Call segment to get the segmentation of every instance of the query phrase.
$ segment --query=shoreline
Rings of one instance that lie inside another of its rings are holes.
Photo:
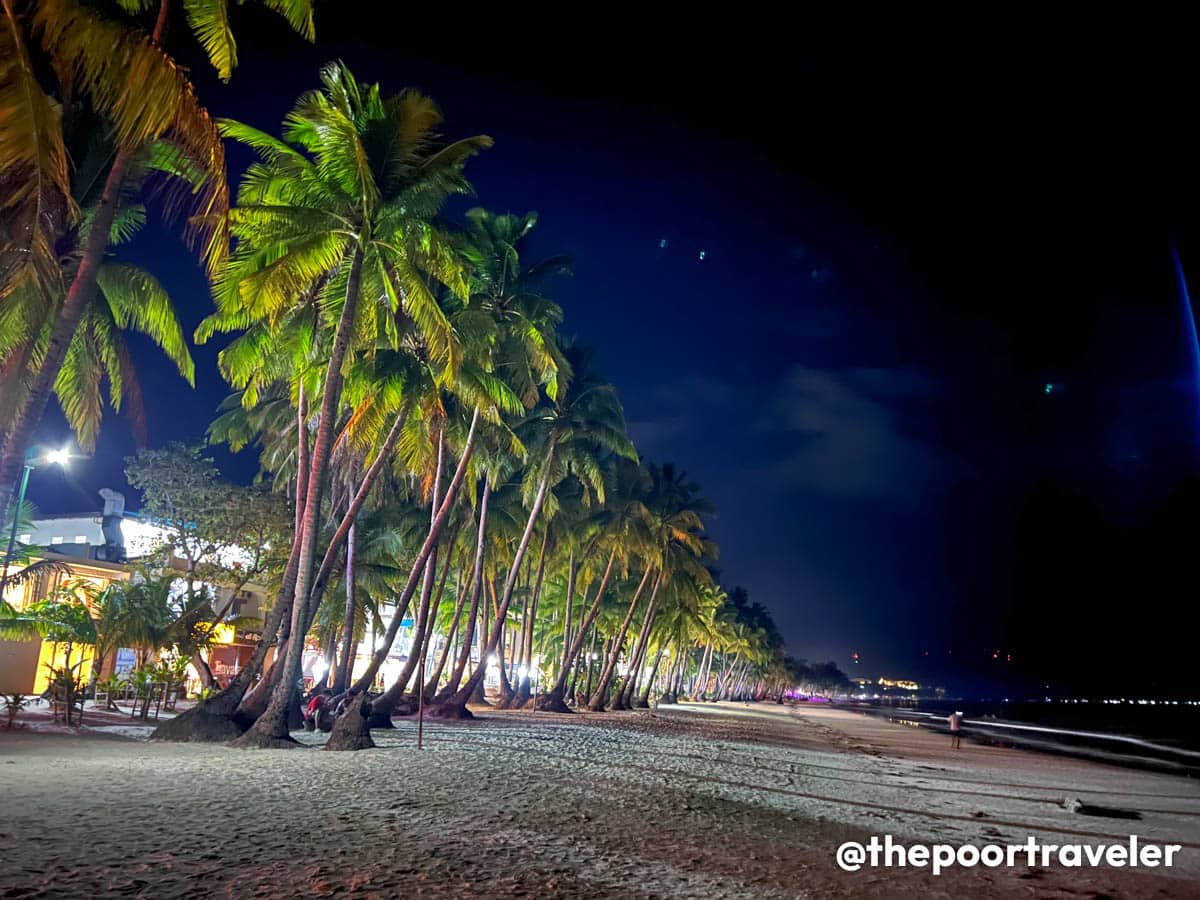
[[[930,733],[837,710],[803,710],[772,704],[685,704],[635,712],[565,715],[481,709],[473,722],[425,722],[426,751],[415,751],[416,722],[397,720],[395,730],[373,732],[379,749],[354,753],[239,751],[223,746],[161,744],[31,732],[0,735],[0,787],[12,820],[0,827],[0,851],[9,864],[0,880],[16,896],[71,896],[115,890],[134,896],[427,896],[668,897],[980,896],[1175,895],[1200,892],[1200,785],[1192,780],[1007,749],[975,746],[957,752]],[[934,877],[927,868],[838,870],[833,857],[839,844],[888,834],[898,841],[1022,843],[1030,834],[1047,841],[1180,843],[1185,846],[1173,869],[955,868]],[[1062,805],[1069,798],[1139,813],[1135,822],[1080,815]],[[295,733],[309,745],[323,744],[323,734]]]
[[[1200,776],[1200,753],[1183,747],[1173,747],[1133,735],[1078,730],[1005,719],[972,718],[964,720],[964,739],[973,743],[1007,746],[1031,752],[1065,756],[1146,771],[1155,771],[1189,777]],[[915,709],[843,704],[833,704],[830,708],[856,715],[883,720],[896,724],[913,724],[930,733],[950,737],[944,716]],[[1132,752],[1121,752],[1127,748],[1146,750],[1151,755],[1136,755]]]

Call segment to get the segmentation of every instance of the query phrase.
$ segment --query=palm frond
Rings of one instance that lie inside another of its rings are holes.
[[[228,82],[237,63],[237,47],[229,21],[227,0],[184,0],[184,8],[188,23],[222,81]]]
[[[165,352],[191,386],[195,385],[195,369],[184,334],[170,299],[162,285],[149,272],[132,265],[107,262],[98,270],[97,281],[118,328],[134,330],[148,337]]]
[[[201,187],[176,188],[165,197],[166,213],[171,214],[187,209],[198,217],[190,222],[187,234],[212,272],[223,257],[229,244],[223,220],[229,205],[223,146],[214,123],[197,101],[189,78],[173,59],[151,41],[73,0],[40,0],[33,8],[33,29],[44,49],[58,61],[61,76],[87,91],[98,111],[112,123],[118,147],[138,148],[168,135],[184,157],[205,176]]]
[[[44,294],[53,295],[61,289],[62,276],[53,249],[56,236],[78,214],[71,196],[67,154],[63,139],[59,107],[42,89],[35,76],[33,66],[11,0],[2,3],[4,16],[0,26],[0,214],[0,301],[19,284],[35,286]]]

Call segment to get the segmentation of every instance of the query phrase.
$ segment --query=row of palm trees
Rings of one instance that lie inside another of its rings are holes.
[[[387,96],[334,62],[321,71],[319,88],[301,96],[275,135],[238,122],[210,120],[164,46],[171,1],[122,0],[120,21],[74,0],[2,1],[6,28],[0,52],[0,204],[0,376],[5,379],[0,485],[11,485],[52,390],[86,446],[98,430],[105,381],[113,407],[139,394],[121,330],[147,332],[191,379],[191,357],[168,298],[151,274],[116,262],[115,249],[145,222],[147,198],[171,212],[182,210],[210,278],[216,310],[197,328],[196,341],[235,334],[219,355],[220,370],[234,391],[211,430],[211,440],[258,448],[263,469],[294,509],[294,536],[256,655],[223,692],[163,728],[162,736],[239,735],[240,746],[286,746],[308,639],[330,648],[332,684],[357,698],[335,728],[330,747],[364,746],[369,723],[382,724],[419,691],[437,714],[461,717],[496,659],[503,703],[551,709],[625,707],[662,698],[756,696],[782,692],[794,675],[764,610],[725,596],[711,576],[717,548],[704,536],[709,505],[682,471],[638,460],[615,390],[596,372],[587,350],[561,336],[562,310],[545,292],[548,280],[568,266],[562,257],[530,262],[525,250],[537,216],[496,215],[476,208],[457,220],[445,212],[448,200],[471,193],[465,167],[492,144],[486,135],[446,141],[437,104],[415,90]],[[237,60],[224,3],[182,3],[187,22],[224,78]],[[393,683],[361,709],[406,619],[413,621],[407,662]],[[221,137],[241,143],[256,156],[229,197]],[[263,0],[309,37],[312,12],[303,0]],[[376,620],[376,648],[364,671],[353,671],[353,650],[369,616]],[[422,684],[413,680],[426,656],[433,662]]]
[[[221,370],[237,392],[213,427],[213,439],[259,443],[265,469],[294,496],[296,537],[267,629],[280,635],[277,664],[252,693],[235,684],[205,712],[254,720],[241,746],[285,744],[308,636],[332,650],[331,681],[361,697],[372,687],[406,618],[413,620],[408,661],[363,716],[341,718],[330,745],[361,746],[364,722],[382,725],[419,690],[439,715],[462,716],[494,659],[508,661],[515,677],[501,670],[503,704],[529,703],[532,671],[554,675],[538,705],[563,711],[583,667],[589,709],[631,705],[662,667],[668,697],[705,676],[714,695],[762,692],[783,674],[770,669],[781,644],[772,628],[742,622],[726,635],[712,626],[724,605],[709,571],[717,550],[703,535],[707,501],[675,467],[642,464],[629,440],[616,391],[595,372],[589,352],[559,336],[562,309],[545,294],[547,279],[567,266],[561,257],[530,263],[524,250],[537,218],[472,210],[457,224],[442,213],[448,198],[469,192],[467,161],[491,144],[485,136],[445,143],[433,101],[411,90],[385,99],[377,86],[360,85],[342,64],[322,71],[322,88],[299,99],[278,138],[241,123],[223,122],[222,131],[257,152],[229,218],[235,246],[213,285],[217,311],[199,327],[199,340],[224,331],[238,335],[220,355]],[[352,672],[354,648],[368,608],[392,614],[364,671]],[[711,633],[706,673],[684,659],[703,633]],[[414,678],[426,656],[433,666],[421,685]]]

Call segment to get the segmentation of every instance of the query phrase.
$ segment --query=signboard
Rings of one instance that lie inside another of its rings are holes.
[[[117,652],[113,673],[118,676],[124,676],[133,671],[136,667],[136,651],[131,648],[119,648]]]
[[[400,627],[405,628],[412,628],[414,625],[414,619],[411,617],[406,617],[402,619]]]
[[[262,630],[241,629],[240,628],[235,631],[234,643],[246,645],[259,645],[262,641]]]
[[[210,648],[208,663],[213,675],[224,685],[247,664],[253,652],[248,649],[235,646],[218,646]]]

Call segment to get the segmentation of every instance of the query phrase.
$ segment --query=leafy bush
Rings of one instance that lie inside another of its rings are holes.
[[[17,693],[4,695],[5,705],[5,709],[7,716],[7,728],[11,730],[14,726],[15,719],[20,710],[28,705],[28,700],[23,694]]]

